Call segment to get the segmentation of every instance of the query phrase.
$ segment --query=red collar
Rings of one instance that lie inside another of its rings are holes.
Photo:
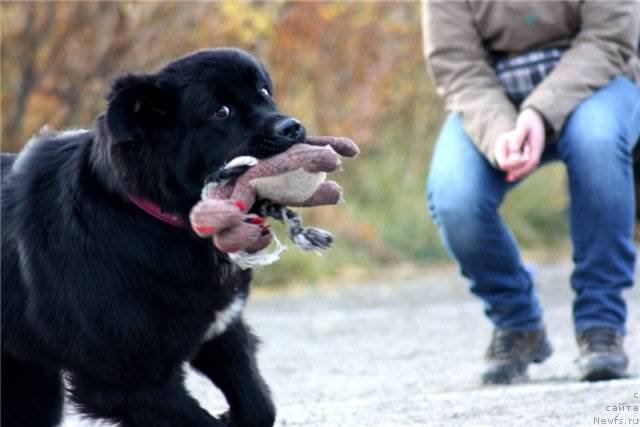
[[[185,229],[189,228],[186,222],[182,218],[175,214],[165,212],[155,203],[145,198],[131,194],[128,194],[128,199],[138,207],[157,219],[175,227]]]

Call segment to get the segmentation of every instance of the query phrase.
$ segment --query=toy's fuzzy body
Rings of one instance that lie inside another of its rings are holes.
[[[326,179],[326,173],[311,173],[302,168],[275,176],[259,177],[249,181],[249,185],[255,189],[256,193],[262,197],[270,200],[277,199],[281,200],[284,205],[303,204],[309,201]],[[328,204],[332,203],[329,200]]]
[[[230,162],[234,166],[245,164],[251,166],[248,171],[237,178],[225,183],[210,184],[205,190],[203,200],[194,207],[190,216],[191,224],[196,233],[203,237],[214,235],[214,245],[224,252],[234,252],[243,249],[253,253],[267,247],[273,237],[266,226],[259,232],[253,227],[247,227],[245,215],[259,197],[284,206],[307,207],[336,204],[342,199],[342,188],[335,182],[326,180],[327,173],[337,170],[341,164],[340,155],[354,157],[359,153],[358,147],[350,139],[335,137],[310,137],[304,143],[296,144],[284,152],[269,158],[258,161],[252,158],[245,158]],[[260,218],[255,217],[250,224],[262,223]]]

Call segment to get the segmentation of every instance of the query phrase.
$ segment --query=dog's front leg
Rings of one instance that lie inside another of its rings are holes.
[[[268,387],[260,375],[255,358],[257,339],[240,319],[228,327],[225,332],[205,342],[192,362],[193,367],[206,375],[223,392],[230,406],[229,418],[231,426],[246,427],[271,427],[275,422],[275,408]]]
[[[201,407],[197,401],[188,394],[183,382],[182,374],[176,374],[173,379],[165,383],[155,383],[130,385],[110,384],[95,381],[81,374],[70,373],[71,396],[73,401],[83,414],[116,422],[120,427],[226,427],[223,421],[214,417]]]

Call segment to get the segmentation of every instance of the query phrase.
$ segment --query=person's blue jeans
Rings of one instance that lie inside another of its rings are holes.
[[[640,88],[627,78],[617,77],[580,104],[567,120],[557,142],[547,144],[542,161],[562,160],[567,167],[570,198],[570,225],[575,268],[571,277],[571,285],[575,292],[573,311],[576,332],[597,326],[612,327],[625,334],[626,306],[621,291],[633,285],[635,254],[633,239],[634,215],[634,195],[631,151],[640,134]],[[498,211],[506,192],[516,186],[505,182],[504,173],[493,168],[474,145],[464,131],[460,116],[452,112],[447,118],[437,140],[428,178],[427,193],[429,210],[437,225],[448,250],[460,265],[462,274],[470,280],[472,292],[484,301],[486,314],[497,328],[515,330],[533,330],[542,326],[542,311],[535,293],[531,275],[523,265],[516,242],[501,218]]]

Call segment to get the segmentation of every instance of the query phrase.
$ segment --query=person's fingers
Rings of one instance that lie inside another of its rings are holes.
[[[529,129],[525,122],[518,122],[514,131],[509,140],[509,149],[511,152],[518,153],[522,151],[524,143],[529,132]]]
[[[544,149],[545,143],[545,131],[543,126],[532,126],[531,131],[529,137],[531,150],[532,155],[540,156]]]
[[[522,153],[510,153],[506,160],[504,161],[503,166],[503,170],[510,171],[521,167],[530,160],[528,154]]]
[[[506,179],[509,182],[513,182],[522,178],[535,170],[539,164],[542,150],[540,141],[533,141],[529,138],[523,148],[523,155],[527,155],[527,161],[515,168],[509,170]]]
[[[523,148],[529,146],[531,151],[530,154],[535,157],[543,152],[545,141],[545,131],[544,122],[540,115],[534,110],[530,109],[526,109],[521,112],[518,118],[516,128],[516,133],[518,129],[525,128],[527,132],[523,141]]]
[[[496,142],[496,145],[494,149],[494,156],[498,167],[504,170],[503,166],[505,163],[509,154],[508,145],[507,140],[508,142],[508,133],[507,133],[500,136]]]
[[[523,165],[519,168],[509,171],[506,178],[507,182],[513,182],[518,180],[524,177],[535,170],[538,165],[538,161],[530,160]]]
[[[528,137],[536,142],[540,142],[542,146],[544,146],[545,138],[545,126],[544,119],[540,113],[533,109],[527,108],[520,113],[517,123],[523,122],[529,130],[529,134]]]
[[[538,166],[538,161],[532,158],[531,159],[519,167],[509,171],[506,178],[507,182],[513,182],[518,180],[524,177],[533,171]]]

